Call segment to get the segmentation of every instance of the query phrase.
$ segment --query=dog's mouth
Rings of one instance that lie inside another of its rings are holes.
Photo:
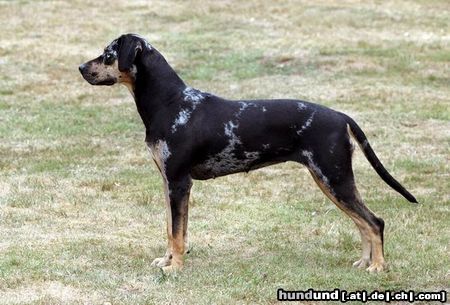
[[[110,86],[115,84],[116,82],[116,80],[110,79],[106,80],[105,80],[98,82],[96,82],[95,85],[103,85]],[[91,84],[93,84],[92,82]]]
[[[115,84],[116,82],[117,84],[117,80],[112,78],[103,80],[98,80],[96,77],[89,74],[82,73],[83,78],[90,84],[93,85],[101,85],[110,86]]]

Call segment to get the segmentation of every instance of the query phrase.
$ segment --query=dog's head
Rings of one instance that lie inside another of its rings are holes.
[[[123,83],[126,85],[133,85],[135,80],[137,71],[136,64],[143,52],[150,51],[153,49],[146,40],[138,35],[134,34],[125,34],[111,42],[104,50],[102,55],[79,66],[79,70],[85,80],[89,82],[92,85],[113,85],[117,83]]]

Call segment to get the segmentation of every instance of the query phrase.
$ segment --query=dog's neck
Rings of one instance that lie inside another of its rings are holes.
[[[152,133],[153,125],[159,116],[166,116],[170,114],[171,107],[176,106],[179,102],[186,85],[164,58],[156,49],[144,50],[135,63],[136,67],[135,79],[131,89],[139,113],[148,133]]]

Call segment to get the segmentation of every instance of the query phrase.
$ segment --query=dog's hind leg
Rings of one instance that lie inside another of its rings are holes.
[[[384,221],[367,208],[361,198],[355,184],[353,173],[351,166],[351,150],[346,146],[343,151],[325,156],[314,155],[307,151],[302,153],[305,158],[302,163],[306,165],[311,173],[315,181],[323,192],[343,211],[352,219],[358,228],[361,235],[362,245],[362,258],[353,264],[355,267],[364,268],[368,266],[367,270],[371,272],[378,272],[383,270],[385,266],[383,251],[383,239]]]
[[[371,243],[370,236],[367,231],[367,229],[364,225],[360,224],[353,217],[352,219],[358,227],[360,233],[362,244],[362,255],[361,259],[358,260],[353,263],[353,266],[357,268],[365,268],[369,266],[370,265],[371,253]]]

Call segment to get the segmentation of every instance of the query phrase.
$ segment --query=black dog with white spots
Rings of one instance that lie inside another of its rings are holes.
[[[152,264],[166,271],[179,270],[183,265],[183,256],[187,250],[188,201],[193,179],[203,180],[240,172],[245,172],[280,162],[294,161],[305,165],[322,191],[355,222],[361,234],[362,244],[362,257],[353,265],[374,272],[382,271],[385,266],[383,251],[383,238],[384,222],[365,206],[357,190],[352,169],[352,156],[353,148],[350,137],[354,138],[375,170],[385,182],[411,202],[418,202],[409,192],[387,172],[376,156],[363,132],[353,119],[344,114],[319,105],[297,100],[253,100],[231,101],[189,87],[184,83],[159,52],[140,36],[132,34],[126,34],[113,41],[104,51],[102,55],[80,66],[81,75],[92,85],[110,85],[121,83],[126,85],[134,97],[138,111],[146,128],[146,142],[163,177],[166,195],[168,247],[164,257],[155,259]]]

